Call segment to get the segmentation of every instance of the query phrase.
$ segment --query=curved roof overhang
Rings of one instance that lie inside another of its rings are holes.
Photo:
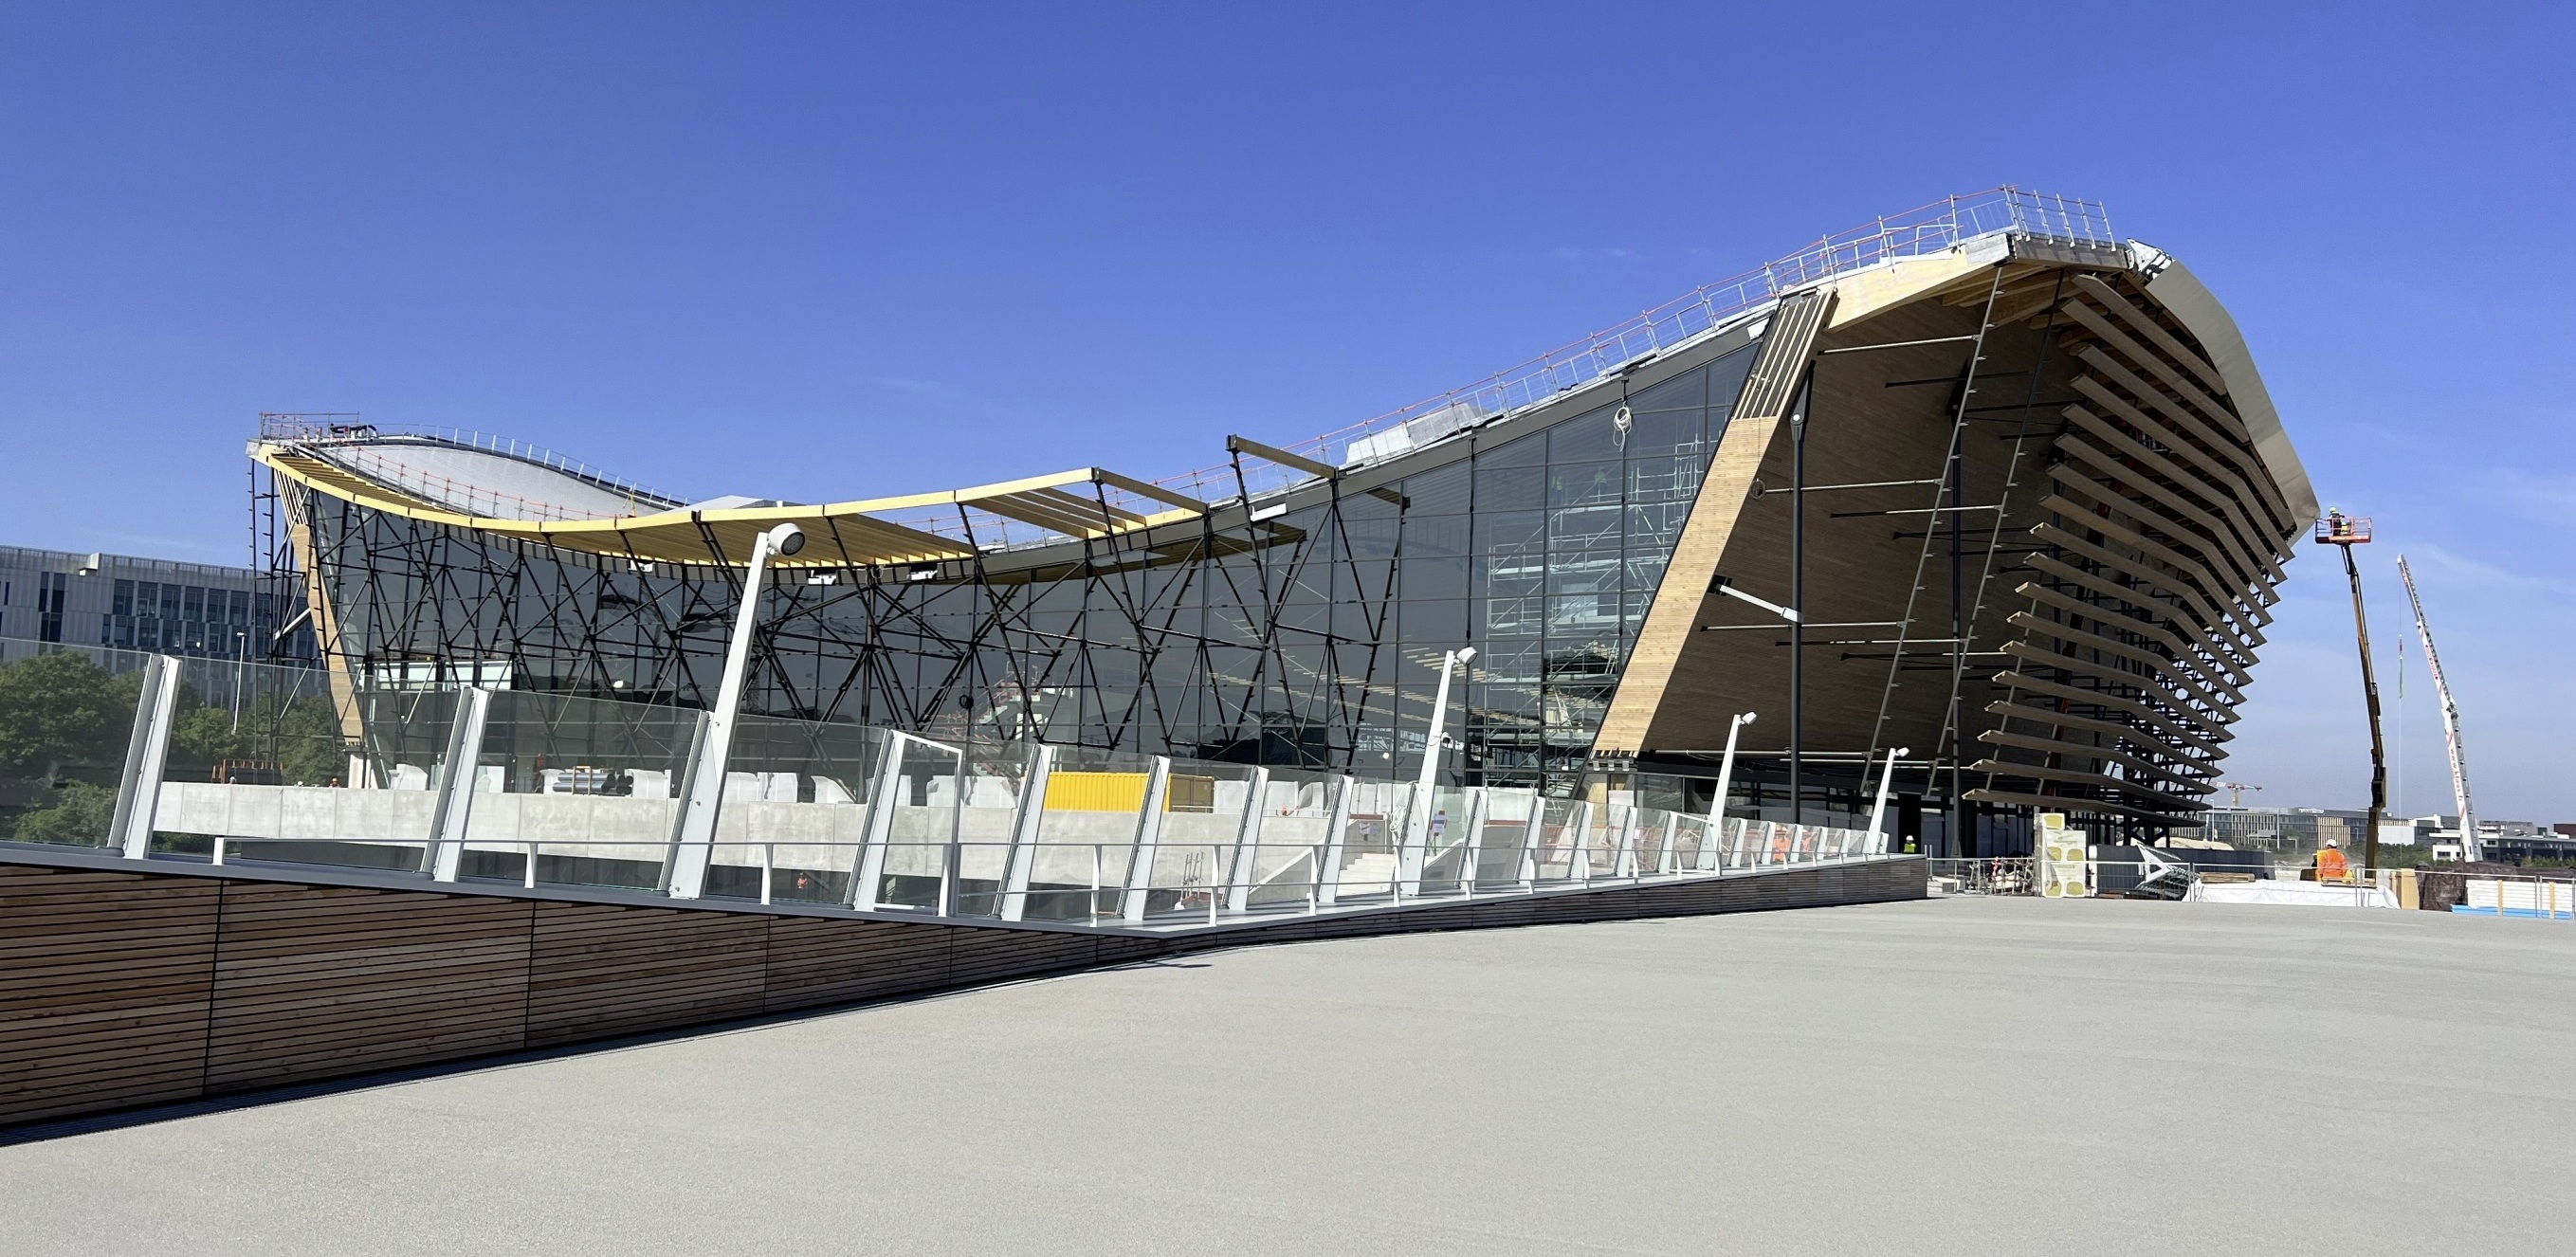
[[[964,541],[878,517],[879,513],[967,507],[1074,539],[1102,537],[1200,517],[1208,505],[1137,479],[1095,467],[963,489],[830,504],[677,510],[602,519],[536,520],[469,515],[354,471],[321,451],[295,442],[260,441],[251,446],[252,457],[294,483],[343,501],[392,515],[567,550],[646,563],[745,565],[757,536],[783,522],[803,527],[808,543],[798,555],[773,559],[781,567],[822,568],[925,563],[972,558],[979,551]],[[1110,500],[1113,490],[1122,499],[1147,501],[1168,508],[1147,514]]]

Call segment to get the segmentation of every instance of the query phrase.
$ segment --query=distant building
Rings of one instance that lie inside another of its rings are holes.
[[[266,661],[314,658],[313,636],[301,620],[302,594],[291,585],[281,599],[277,581],[251,569],[102,553],[0,547],[0,639],[97,647],[193,657]]]

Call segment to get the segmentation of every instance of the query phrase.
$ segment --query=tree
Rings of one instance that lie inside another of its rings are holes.
[[[97,846],[105,843],[111,826],[118,793],[105,787],[74,781],[60,788],[55,807],[23,813],[16,821],[12,837],[19,842]]]
[[[113,766],[121,761],[131,726],[139,683],[133,679],[115,677],[77,653],[58,650],[0,667],[0,776],[53,778],[69,767]]]

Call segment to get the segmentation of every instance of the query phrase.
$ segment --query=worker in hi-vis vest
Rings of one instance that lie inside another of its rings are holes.
[[[2315,858],[2315,879],[2320,882],[2343,882],[2348,880],[2348,865],[2345,855],[2339,848],[2339,839],[2328,838],[2323,846],[2317,850]]]

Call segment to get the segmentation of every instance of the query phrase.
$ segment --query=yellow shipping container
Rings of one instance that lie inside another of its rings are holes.
[[[1049,774],[1045,806],[1048,811],[1098,811],[1134,813],[1142,810],[1149,773],[1061,771]],[[1215,778],[1174,773],[1167,781],[1165,811],[1213,812]]]

